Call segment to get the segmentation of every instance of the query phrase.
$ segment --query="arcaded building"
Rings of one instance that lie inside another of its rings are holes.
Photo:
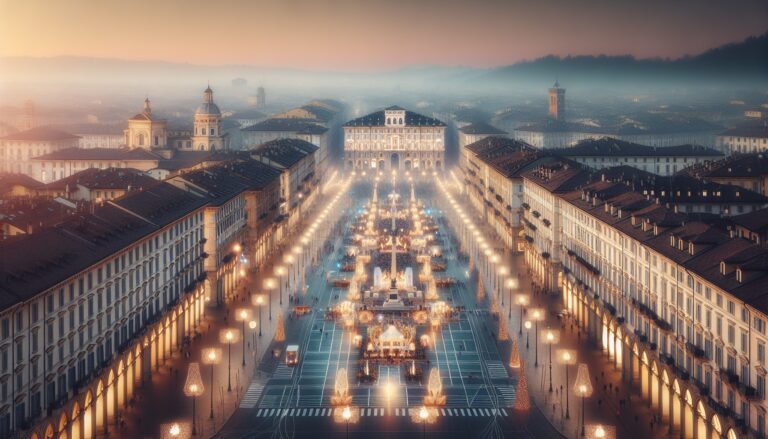
[[[397,106],[393,106],[344,123],[344,157],[346,169],[361,171],[375,169],[386,171],[395,170],[419,170],[438,169],[444,167],[445,137],[445,124],[437,119],[409,111]]]

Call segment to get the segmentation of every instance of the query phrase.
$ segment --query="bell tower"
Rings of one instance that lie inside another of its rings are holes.
[[[559,83],[557,80],[552,87],[548,89],[549,103],[548,107],[549,109],[549,117],[556,120],[563,120],[565,112],[565,89],[560,87]]]

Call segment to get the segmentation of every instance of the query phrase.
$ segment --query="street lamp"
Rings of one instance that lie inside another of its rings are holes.
[[[509,269],[504,266],[498,268],[497,275],[497,289],[498,287],[497,295],[501,295],[501,305],[504,306],[504,301],[503,286],[504,288],[503,278],[509,274]],[[495,254],[493,260],[494,264],[500,260]]]
[[[544,343],[549,345],[549,390],[550,394],[553,390],[552,375],[552,346],[559,342],[559,332],[560,331],[548,328],[541,333],[544,339]]]
[[[615,427],[611,426],[607,426],[599,424],[591,424],[586,427],[586,437],[589,439],[614,439],[616,436],[616,431]]]
[[[196,397],[202,395],[204,389],[200,372],[199,365],[196,361],[189,364],[188,372],[184,388],[185,395],[192,398],[192,434],[193,436],[197,434],[196,429]]]
[[[281,306],[283,302],[283,282],[282,277],[285,273],[285,268],[281,266],[275,267],[275,274],[277,277],[277,281],[279,284],[279,302]],[[274,286],[270,278],[267,282],[273,290]],[[270,321],[271,319],[271,294],[270,296]]]
[[[423,427],[423,438],[425,438],[426,430],[426,422],[429,417],[429,413],[426,407],[422,406],[419,411],[419,418],[421,419]]]
[[[242,367],[246,366],[245,365],[245,327],[246,321],[250,320],[252,311],[247,308],[238,308],[235,313],[236,320],[242,322],[242,331],[243,335],[242,340]]]
[[[529,347],[529,333],[532,326],[532,324],[530,320],[526,320],[524,323],[524,326],[526,330],[526,349],[530,348]]]
[[[343,409],[342,413],[342,417],[346,423],[346,436],[348,439],[349,435],[349,422],[352,416],[350,407],[348,406]]]
[[[574,385],[574,390],[577,395],[581,397],[581,436],[585,437],[584,412],[584,399],[592,395],[593,389],[590,379],[588,367],[586,363],[581,363],[578,367],[577,376]]]
[[[511,318],[512,310],[512,293],[513,289],[518,289],[518,278],[512,277],[506,281],[506,286],[508,290],[509,294],[509,300],[508,298],[509,305],[508,318],[512,319]],[[522,326],[522,316],[521,318],[521,324]],[[521,326],[520,332],[522,328]]]
[[[523,323],[523,316],[524,308],[529,304],[530,298],[527,294],[517,294],[515,298],[516,302],[520,307],[520,320],[519,335],[522,335]],[[511,300],[510,302],[510,313],[511,311]]]
[[[220,330],[219,334],[220,342],[228,345],[228,387],[227,391],[231,393],[231,350],[232,344],[238,341],[239,331],[233,328],[227,328]]]
[[[566,413],[565,415],[566,419],[570,419],[569,406],[569,366],[575,364],[577,358],[575,350],[565,349],[558,349],[557,353],[557,357],[560,363],[564,365],[566,374],[566,381],[565,385],[566,395]]]
[[[222,353],[220,348],[211,347],[202,349],[202,360],[203,364],[209,364],[210,366],[210,412],[210,419],[213,419],[214,415],[213,406],[214,384],[214,365],[219,364],[221,360]]]
[[[264,301],[263,299],[263,295],[253,295],[251,298],[253,306],[254,305],[258,308],[259,312],[259,317],[258,321],[259,325],[259,337],[263,336],[262,335],[262,326],[263,328],[262,319],[262,306]]]
[[[534,366],[538,368],[538,322],[544,320],[544,312],[545,312],[543,308],[532,308],[531,311],[531,319],[535,325],[535,361]]]

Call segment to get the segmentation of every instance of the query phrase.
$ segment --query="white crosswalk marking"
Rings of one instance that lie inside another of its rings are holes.
[[[490,361],[486,363],[490,379],[504,378],[508,378],[508,374],[506,369],[501,361]]]
[[[273,379],[289,379],[293,376],[294,368],[290,367],[283,363],[280,363],[272,376]]]
[[[501,387],[497,387],[501,401],[500,400],[501,405],[508,407],[513,406],[515,399],[516,391],[515,387],[511,386],[503,386]]]
[[[250,385],[248,389],[242,399],[240,403],[240,408],[252,409],[256,406],[261,396],[265,386],[261,383],[253,381]]]
[[[297,408],[271,409],[267,408],[262,408],[255,411],[254,416],[259,417],[328,417],[333,416],[335,408],[305,408],[299,407]],[[508,416],[506,409],[467,408],[440,408],[437,412],[437,416],[448,417],[483,417]],[[390,409],[374,407],[372,408],[360,408],[360,416],[369,417],[383,417],[392,416],[405,417],[412,416],[415,412],[415,408],[398,408]]]

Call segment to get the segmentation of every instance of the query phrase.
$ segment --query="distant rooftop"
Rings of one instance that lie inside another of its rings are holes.
[[[252,156],[260,156],[278,164],[285,168],[289,168],[300,161],[304,157],[317,151],[318,147],[311,143],[300,139],[285,138],[270,141],[256,147],[252,152]]]
[[[315,134],[317,135],[325,133],[328,129],[308,119],[288,118],[270,118],[242,129],[242,131],[260,131],[295,132],[302,134]]]
[[[75,190],[77,186],[82,186],[92,190],[101,189],[121,189],[126,190],[130,188],[137,189],[152,186],[159,183],[157,180],[137,170],[129,168],[109,168],[105,169],[89,168],[74,174],[70,176],[45,185],[45,189],[64,189],[68,187],[71,190]]]
[[[72,160],[95,161],[113,160],[118,161],[140,161],[151,160],[158,161],[160,157],[145,149],[141,148],[130,149],[122,148],[117,149],[113,148],[66,148],[33,158],[33,160]]]
[[[24,141],[54,141],[74,139],[79,139],[79,136],[56,128],[45,126],[40,126],[24,131],[17,132],[9,134],[0,138],[1,140]]]
[[[405,110],[405,116],[404,125],[411,127],[421,126],[446,127],[445,123],[434,118],[422,115],[411,111]],[[366,126],[385,126],[386,119],[385,116],[385,110],[381,110],[349,121],[344,124],[345,127]],[[401,107],[393,106],[386,109],[387,110],[404,110]]]
[[[549,150],[552,154],[569,157],[589,157],[622,156],[645,157],[671,156],[684,157],[693,156],[698,157],[705,156],[715,158],[723,156],[722,152],[699,145],[682,145],[663,147],[653,147],[625,141],[609,137],[604,137],[599,139],[586,139],[581,141],[572,147],[553,149]]]
[[[485,122],[476,122],[465,126],[459,129],[462,133],[472,135],[480,134],[497,135],[501,135],[508,134],[507,132],[497,128]]]

